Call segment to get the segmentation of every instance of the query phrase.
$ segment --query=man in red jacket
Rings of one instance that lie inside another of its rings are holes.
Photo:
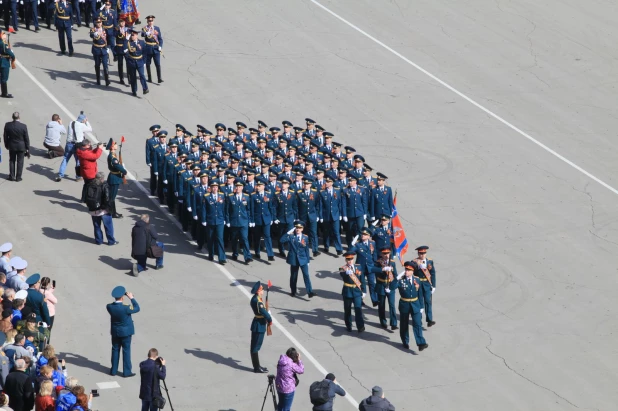
[[[81,147],[77,149],[76,155],[80,163],[80,174],[84,181],[84,184],[82,192],[82,202],[85,201],[86,186],[95,179],[98,170],[97,161],[102,154],[102,147],[103,143],[98,143],[93,150],[91,143],[88,139],[84,138]]]

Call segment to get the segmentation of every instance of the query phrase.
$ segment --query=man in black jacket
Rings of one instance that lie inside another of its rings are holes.
[[[4,132],[4,143],[5,147],[9,152],[9,174],[8,181],[22,181],[22,175],[24,159],[24,156],[30,156],[29,152],[30,144],[27,126],[20,121],[20,116],[18,112],[14,112],[12,116],[13,121],[5,123]]]
[[[149,224],[149,214],[143,214],[133,227],[131,235],[132,239],[132,244],[131,257],[138,261],[133,264],[132,275],[137,277],[139,273],[147,269],[146,263],[147,261],[147,249],[151,246],[156,245],[163,251],[164,247],[163,243],[158,241],[158,235],[153,226]],[[156,258],[156,270],[163,268],[163,255]],[[150,244],[148,241],[150,236]]]
[[[328,373],[323,381],[329,383],[329,390],[328,394],[330,399],[325,403],[313,406],[312,411],[332,411],[334,406],[334,400],[336,395],[342,396],[346,396],[346,391],[340,386],[339,386],[333,373]]]
[[[374,386],[372,389],[372,395],[369,397],[364,399],[359,406],[359,411],[395,411],[395,407],[385,398],[382,388],[378,386]]]
[[[142,411],[157,411],[158,409],[153,403],[153,398],[161,396],[160,380],[165,380],[166,376],[166,371],[165,360],[158,356],[158,350],[153,348],[148,351],[148,359],[140,363],[140,372],[141,380],[139,397],[142,401]]]
[[[118,244],[114,236],[114,232],[112,216],[110,211],[111,209],[109,184],[108,185],[103,172],[96,173],[96,178],[87,185],[86,191],[90,190],[90,186],[94,187],[99,186],[99,196],[96,202],[91,205],[90,200],[86,195],[86,205],[88,206],[94,228],[95,242],[98,246],[103,243],[103,233],[101,229],[101,222],[103,224],[108,242],[107,244],[111,246]]]
[[[33,388],[34,382],[30,376],[26,372],[26,362],[22,359],[17,359],[15,362],[15,370],[8,375],[4,386],[4,391],[9,397],[9,406],[16,411],[29,411],[33,409],[35,404],[34,387]]]

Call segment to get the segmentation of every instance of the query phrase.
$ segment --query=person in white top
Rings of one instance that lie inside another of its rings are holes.
[[[92,132],[92,128],[87,118],[83,112],[81,112],[77,119],[69,124],[65,150],[64,153],[64,157],[59,169],[58,176],[55,181],[60,182],[64,178],[67,165],[73,155],[75,156],[76,164],[75,168],[76,178],[79,182],[81,178],[79,170],[79,162],[76,155],[76,151],[84,139],[85,133]]]

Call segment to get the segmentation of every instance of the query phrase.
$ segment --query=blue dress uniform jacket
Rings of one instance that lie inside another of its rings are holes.
[[[275,220],[274,216],[276,212],[276,202],[273,194],[267,191],[264,191],[263,195],[256,192],[252,193],[250,197],[251,209],[250,222],[256,224],[256,226],[269,225]]]
[[[115,47],[116,45],[114,33],[114,27],[118,24],[116,11],[112,9],[107,10],[105,7],[99,14],[102,21],[102,25],[104,30],[105,30],[108,37],[108,42],[110,43],[111,47]]]
[[[112,337],[125,337],[133,335],[135,333],[133,321],[131,315],[140,312],[140,307],[135,299],[131,299],[131,306],[125,305],[121,303],[111,303],[107,305],[107,310],[111,317],[111,327],[110,332]]]
[[[171,153],[166,153],[163,166],[163,171],[165,178],[167,181],[168,188],[168,192],[175,192],[176,173],[177,157]]]
[[[250,305],[254,313],[254,317],[250,327],[251,333],[251,344],[250,349],[251,353],[256,353],[260,350],[267,327],[268,324],[272,322],[272,319],[260,297],[256,294],[251,298]]]
[[[375,260],[377,260],[377,251],[375,241],[369,240],[365,246],[364,242],[359,242],[350,250],[356,252],[356,261],[361,267],[362,272],[364,274],[361,279],[363,290],[364,292],[368,283],[369,287],[369,291],[372,302],[378,302],[378,297],[375,290],[376,281],[375,274],[373,270]]]
[[[371,177],[369,178],[359,178],[358,181],[358,185],[367,188],[369,191],[377,186],[377,179]]]
[[[156,172],[162,177],[164,173],[164,169],[166,154],[167,152],[165,147],[159,144],[154,144],[151,158],[153,162],[153,166]]]
[[[388,227],[378,226],[374,231],[372,238],[374,242],[375,240],[377,250],[381,250],[385,248],[392,248],[391,239],[392,230]]]
[[[391,216],[394,205],[392,190],[389,186],[384,186],[383,189],[376,187],[371,190],[370,210],[370,214],[372,218],[379,219],[383,215]]]
[[[119,25],[114,28],[113,34],[115,41],[114,54],[118,56],[124,56],[124,43],[127,38],[126,36],[127,30],[126,26],[122,29]],[[156,141],[156,137],[155,138]]]
[[[132,41],[128,38],[124,43],[124,51],[126,59],[127,71],[132,92],[134,95],[137,91],[137,78],[139,73],[140,83],[144,91],[149,90],[144,75],[144,54],[146,46],[145,42],[141,40]]]
[[[60,1],[56,3],[52,1],[49,5],[50,10],[55,10],[55,23],[56,27],[72,27],[72,18],[73,12],[71,2],[68,0],[64,3]]]
[[[154,146],[158,144],[158,139],[156,136],[152,136],[146,140],[145,147],[145,153],[146,165],[151,166],[154,160],[153,158],[154,156]]]
[[[344,196],[344,202],[343,215],[349,218],[361,218],[368,214],[368,197],[366,188],[356,186],[354,189],[348,187],[343,190]]]
[[[298,218],[305,223],[312,250],[314,253],[318,251],[318,244],[317,223],[320,213],[320,209],[321,203],[319,193],[315,188],[311,188],[307,194],[306,190],[297,190],[298,208]]]
[[[186,194],[187,202],[186,207],[191,208],[192,216],[195,217],[201,217],[202,215],[204,204],[203,200],[205,197],[205,195],[209,193],[209,188],[197,183],[196,183],[194,179],[189,180],[188,191],[190,191]]]
[[[250,220],[250,214],[249,195],[242,193],[243,194],[229,193],[226,199],[226,208],[225,221],[233,227],[248,227]],[[236,197],[240,195],[240,200]]]
[[[277,206],[277,219],[285,225],[291,225],[297,219],[298,211],[298,206],[295,192],[289,189],[286,194],[282,191],[276,194],[275,194]]]
[[[225,212],[226,206],[225,195],[219,192],[215,195],[214,193],[208,193],[204,194],[202,204],[202,211],[201,222],[205,222],[209,225],[222,225],[225,221]]]
[[[385,308],[387,299],[389,303],[389,316],[391,326],[397,326],[397,322],[396,307],[395,303],[396,299],[396,291],[398,286],[397,275],[397,270],[395,262],[391,259],[387,261],[381,258],[376,263],[372,271],[376,274],[376,281],[375,291],[378,297],[378,312],[381,325],[385,327],[387,323],[386,320],[386,313]],[[382,271],[383,268],[388,266],[392,268],[391,273]]]
[[[109,185],[120,185],[123,181],[123,176],[127,174],[127,170],[123,166],[118,159],[114,154],[110,152],[107,158],[107,162],[109,173],[107,180]]]
[[[339,272],[343,282],[342,294],[344,302],[344,320],[348,331],[352,331],[352,306],[354,306],[354,317],[358,331],[364,329],[364,321],[362,313],[362,292],[347,272],[351,268],[347,265],[345,265],[340,268]],[[360,266],[354,264],[352,271],[358,278],[361,274]]]
[[[102,56],[103,54],[107,54],[107,35],[102,28],[99,32],[96,28],[92,28],[89,35],[93,42],[91,50],[93,56]]]
[[[342,193],[339,188],[333,187],[331,196],[327,188],[320,192],[321,203],[320,208],[321,213],[320,218],[324,220],[324,222],[337,221],[344,215],[343,208],[343,202]]]
[[[153,52],[159,53],[158,46],[163,47],[164,42],[161,30],[158,26],[153,26],[150,30],[148,26],[142,27],[142,31],[141,35],[145,38],[146,45],[148,50],[152,49]],[[156,35],[153,30],[157,32]]]
[[[422,333],[422,318],[420,310],[421,308],[418,291],[416,289],[417,279],[413,276],[409,278],[405,276],[399,280],[397,285],[400,295],[399,308],[401,325],[400,332],[400,336],[403,344],[409,345],[409,323],[410,315],[412,318],[413,333],[417,345],[421,345],[426,343]]]
[[[308,265],[310,260],[308,245],[308,237],[302,233],[299,241],[297,234],[289,234],[287,233],[282,236],[281,241],[284,243],[289,243],[289,252],[287,256],[286,261],[289,265],[295,266],[299,266]]]
[[[43,321],[49,325],[50,323],[50,318],[48,310],[47,304],[44,300],[44,296],[38,291],[30,287],[27,291],[26,307],[27,306],[32,309],[32,311],[36,316],[37,322]]]
[[[432,287],[436,287],[436,279],[435,268],[433,260],[426,258],[427,272],[429,275],[429,280],[420,266],[420,260],[418,258],[413,260],[419,265],[419,268],[414,270],[414,275],[417,279],[420,285],[419,292],[419,305],[424,308],[427,322],[433,321],[432,304]]]

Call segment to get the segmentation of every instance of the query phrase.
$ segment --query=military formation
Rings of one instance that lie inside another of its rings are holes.
[[[264,251],[269,262],[275,260],[275,250],[290,266],[290,294],[296,297],[298,276],[301,272],[308,298],[318,295],[312,288],[308,262],[322,253],[346,257],[347,264],[339,270],[344,282],[343,295],[346,327],[351,332],[354,318],[358,332],[364,332],[362,307],[378,307],[381,327],[398,330],[397,309],[400,315],[402,344],[409,348],[408,325],[411,319],[416,343],[420,351],[428,347],[422,335],[421,316],[424,311],[428,327],[434,326],[431,307],[432,294],[435,290],[435,268],[432,261],[426,258],[427,247],[418,247],[418,258],[405,264],[403,272],[398,277],[393,255],[391,216],[394,206],[393,190],[386,184],[388,176],[374,170],[354,148],[334,141],[334,136],[309,117],[301,127],[284,120],[279,127],[270,127],[263,121],[258,121],[255,129],[240,121],[232,128],[217,122],[213,132],[198,124],[194,133],[178,123],[172,135],[158,125],[153,125],[145,144],[145,160],[150,169],[150,193],[178,217],[184,231],[191,233],[199,251],[205,250],[208,260],[226,264],[230,250],[232,260],[251,264],[255,259],[262,260]],[[396,306],[397,289],[401,298]],[[252,343],[252,353],[257,350]]]

